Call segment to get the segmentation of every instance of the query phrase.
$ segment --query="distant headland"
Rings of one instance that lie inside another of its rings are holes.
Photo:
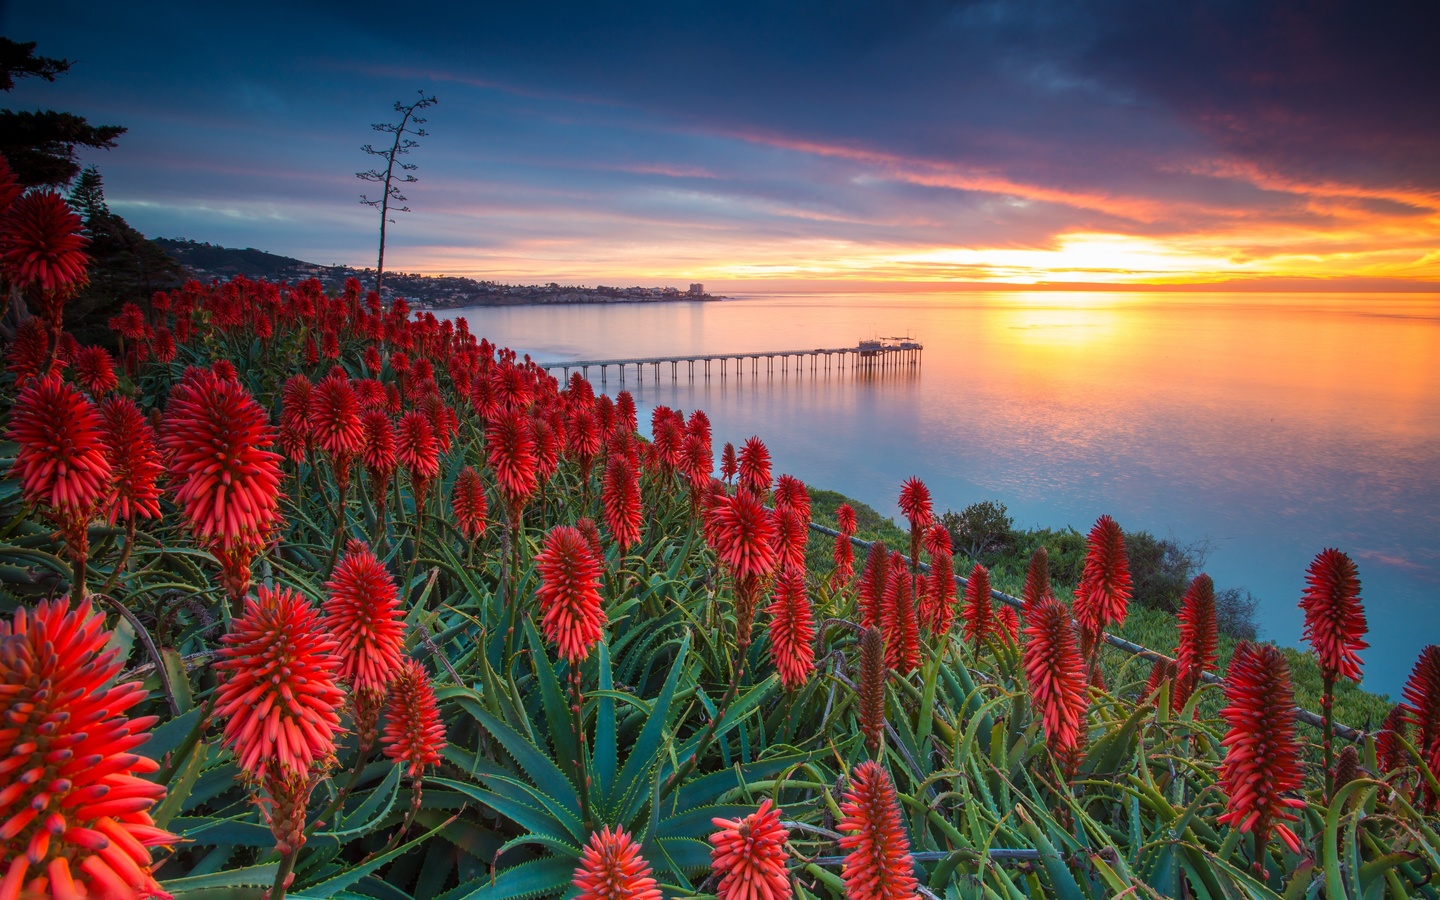
[[[683,290],[675,287],[570,286],[553,283],[542,285],[511,285],[456,276],[434,276],[386,271],[385,296],[406,298],[414,308],[449,309],[478,306],[698,301],[729,299],[705,292],[703,284],[693,283]],[[293,283],[316,278],[329,290],[339,290],[348,278],[357,278],[365,285],[373,287],[374,269],[335,265],[321,265],[252,248],[237,249],[183,239],[158,238],[155,242],[199,280],[228,279],[238,275]]]

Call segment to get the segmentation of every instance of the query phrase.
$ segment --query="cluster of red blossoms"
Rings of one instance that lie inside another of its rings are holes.
[[[573,665],[585,659],[601,637],[606,618],[602,608],[599,587],[602,565],[584,534],[573,526],[557,526],[546,536],[543,549],[536,559],[536,569],[542,581],[536,593],[542,614],[541,627],[546,639],[556,646],[559,656]]]
[[[111,684],[123,665],[100,616],[85,603],[73,609],[62,602],[43,602],[32,612],[20,609],[12,621],[0,621],[0,709],[5,727],[0,730],[0,861],[0,897],[129,897],[165,895],[150,873],[150,848],[173,843],[176,837],[154,826],[148,811],[165,796],[165,788],[146,779],[160,765],[132,751],[148,740],[153,717],[129,719],[123,713],[146,698],[146,691],[137,683]]]
[[[917,897],[917,881],[894,785],[888,772],[877,762],[867,760],[856,767],[840,809],[845,817],[837,826],[844,836],[838,841],[841,848],[850,851],[846,857],[842,874],[848,897],[862,900],[910,900]]]
[[[340,685],[349,684],[351,710],[365,748],[373,741],[380,709],[388,697],[388,723],[384,737],[387,755],[409,764],[412,773],[438,760],[444,741],[432,687],[420,668],[400,655],[403,627],[394,582],[364,544],[353,544],[336,570],[323,612],[297,591],[261,586],[224,638],[215,668],[222,678],[216,694],[215,714],[225,719],[224,741],[234,749],[239,767],[268,794],[271,825],[282,853],[304,843],[305,806],[313,788],[332,761],[346,695]]]
[[[1261,848],[1267,843],[1272,830],[1294,851],[1299,852],[1301,842],[1283,822],[1299,818],[1292,810],[1306,807],[1304,799],[1289,795],[1299,790],[1302,780],[1301,758],[1295,734],[1294,698],[1288,665],[1281,651],[1274,646],[1242,643],[1234,653],[1225,683],[1226,706],[1220,713],[1231,727],[1222,743],[1227,749],[1220,771],[1220,783],[1228,798],[1227,812],[1218,819],[1245,833],[1254,833]]]
[[[613,831],[607,826],[594,833],[583,851],[572,882],[579,891],[576,900],[662,900],[656,881],[651,875],[652,869],[640,853],[640,846],[624,828],[617,827]]]
[[[168,459],[168,476],[191,529],[199,541],[211,548],[221,563],[226,589],[232,598],[242,598],[248,587],[252,563],[279,524],[280,455],[269,450],[276,438],[267,413],[236,378],[232,366],[218,364],[207,369],[191,368],[171,391],[162,426],[162,445]]]
[[[714,847],[711,854],[713,871],[718,878],[717,897],[721,900],[786,900],[793,895],[786,868],[787,854],[784,847],[788,835],[781,822],[779,810],[768,797],[754,813],[738,819],[715,818],[711,821],[719,830],[709,837]]]
[[[0,286],[13,286],[24,292],[38,307],[39,314],[58,342],[63,322],[63,307],[69,297],[88,282],[88,258],[84,251],[88,239],[83,233],[83,223],[58,192],[47,190],[23,190],[5,158],[0,155]]]

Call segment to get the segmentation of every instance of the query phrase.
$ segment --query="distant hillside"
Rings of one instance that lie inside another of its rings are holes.
[[[197,273],[211,273],[224,278],[240,275],[250,278],[282,279],[300,270],[319,270],[327,268],[310,264],[300,260],[252,248],[238,249],[181,239],[158,238],[154,241],[181,264]]]
[[[700,301],[723,299],[704,292],[702,285],[691,285],[685,292],[673,287],[652,287],[564,286],[556,284],[520,286],[453,276],[433,276],[387,271],[385,283],[386,300],[402,297],[419,306],[440,309],[480,306],[547,304]],[[357,278],[366,288],[373,286],[375,271],[344,266],[324,266],[252,248],[235,249],[190,240],[161,238],[154,241],[196,278],[205,282],[214,279],[226,280],[238,276],[296,283],[313,278],[320,280],[327,290],[339,291],[348,278]]]

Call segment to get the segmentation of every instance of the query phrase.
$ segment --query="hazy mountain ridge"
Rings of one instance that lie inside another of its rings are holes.
[[[421,306],[436,308],[538,304],[647,302],[713,300],[721,298],[705,293],[701,285],[691,285],[687,291],[672,287],[569,286],[554,284],[520,286],[456,276],[434,276],[388,271],[385,277],[386,298],[403,297]],[[199,280],[229,279],[239,275],[295,283],[316,277],[328,290],[340,290],[348,278],[357,278],[366,288],[373,286],[375,270],[338,265],[326,266],[252,248],[231,248],[184,239],[159,238],[154,241]]]

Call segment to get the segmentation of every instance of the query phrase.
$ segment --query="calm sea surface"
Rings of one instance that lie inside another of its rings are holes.
[[[1206,568],[1220,588],[1243,585],[1261,599],[1262,636],[1295,645],[1303,620],[1296,606],[1310,559],[1324,547],[1337,546],[1357,559],[1371,628],[1366,686],[1396,697],[1422,645],[1440,641],[1440,295],[1275,295],[966,292],[945,294],[772,294],[722,302],[460,310],[475,333],[544,361],[853,346],[862,338],[910,334],[926,346],[919,370],[873,378],[844,373],[772,375],[735,377],[688,380],[684,365],[676,382],[663,365],[660,383],[626,374],[644,423],[656,403],[708,412],[718,447],[758,433],[771,449],[777,471],[856,497],[893,516],[901,479],[916,474],[929,484],[939,510],[990,498],[1005,503],[1019,526],[1074,526],[1083,532],[1104,512],[1128,528],[1213,546]],[[612,366],[605,388],[613,394],[622,388]]]

